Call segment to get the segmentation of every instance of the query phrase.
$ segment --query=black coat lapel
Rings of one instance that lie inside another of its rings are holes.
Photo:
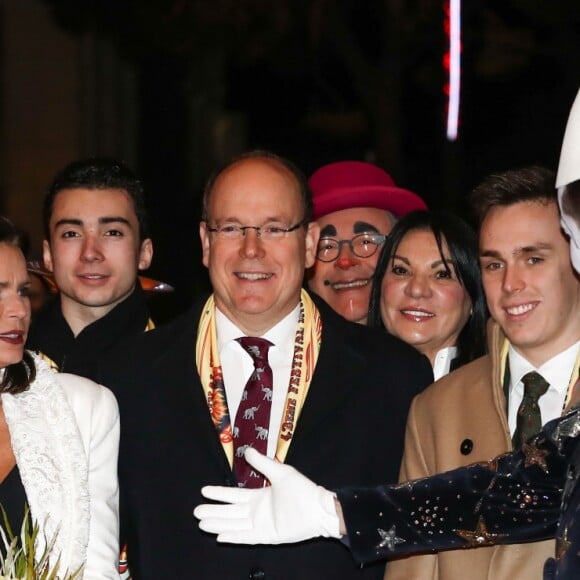
[[[363,362],[358,352],[350,348],[348,338],[345,334],[345,328],[336,326],[334,319],[336,315],[323,316],[322,341],[320,353],[306,400],[302,409],[288,454],[288,458],[292,458],[293,450],[301,447],[303,443],[315,429],[339,408],[343,405],[345,400],[354,389],[360,388],[361,376],[354,370],[363,368]],[[327,314],[321,308],[321,314]]]

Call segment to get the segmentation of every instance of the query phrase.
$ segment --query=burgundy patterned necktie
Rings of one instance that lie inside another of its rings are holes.
[[[526,374],[521,378],[524,385],[524,395],[521,403],[518,409],[517,418],[516,429],[512,438],[512,442],[514,450],[519,450],[527,439],[541,430],[542,426],[541,412],[539,406],[539,399],[547,391],[549,384],[538,372],[532,371]]]
[[[242,337],[237,340],[253,359],[254,365],[254,371],[246,384],[236,416],[233,432],[234,442],[234,453],[233,470],[236,475],[239,487],[257,488],[263,487],[265,479],[258,473],[254,471],[244,458],[244,452],[248,447],[252,447],[265,454],[267,449],[273,382],[272,370],[268,363],[268,350],[272,343],[264,339],[252,337]]]

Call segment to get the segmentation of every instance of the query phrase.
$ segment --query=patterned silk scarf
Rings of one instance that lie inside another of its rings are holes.
[[[289,384],[277,444],[275,457],[279,462],[284,462],[298,418],[308,391],[320,350],[322,327],[320,315],[309,295],[302,289],[299,317],[295,338],[294,351]],[[196,363],[210,413],[221,443],[231,466],[233,465],[233,451],[232,424],[228,408],[218,348],[215,315],[215,302],[212,294],[204,306],[198,328],[196,347]]]

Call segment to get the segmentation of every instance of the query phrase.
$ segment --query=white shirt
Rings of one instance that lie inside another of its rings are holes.
[[[271,408],[267,454],[272,458],[275,454],[279,430],[282,422],[282,418],[289,384],[294,350],[296,330],[299,317],[299,304],[295,309],[261,337],[266,339],[273,343],[268,352],[268,360],[273,373],[273,392]],[[216,322],[218,347],[230,418],[233,426],[243,392],[247,382],[254,370],[254,365],[251,357],[235,339],[246,335],[222,313],[216,307]]]
[[[573,345],[546,362],[537,368],[530,363],[510,345],[509,350],[509,360],[510,380],[509,391],[508,420],[511,436],[515,433],[517,418],[517,412],[523,398],[524,388],[521,378],[530,371],[536,371],[549,383],[549,387],[545,394],[539,398],[539,405],[543,424],[561,416],[576,360],[580,351],[580,340]]]
[[[433,370],[434,380],[436,381],[449,373],[451,363],[457,355],[457,347],[453,346],[451,347],[443,348],[437,352],[433,366]]]

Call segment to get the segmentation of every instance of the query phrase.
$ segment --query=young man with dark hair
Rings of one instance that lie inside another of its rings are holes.
[[[98,360],[128,336],[143,332],[151,324],[147,305],[138,281],[138,272],[149,267],[153,253],[153,245],[149,237],[142,182],[128,167],[114,159],[92,158],[73,162],[57,174],[45,197],[43,211],[45,234],[43,253],[45,266],[53,275],[60,294],[38,313],[29,333],[27,347],[41,352],[61,371],[95,378]]]

